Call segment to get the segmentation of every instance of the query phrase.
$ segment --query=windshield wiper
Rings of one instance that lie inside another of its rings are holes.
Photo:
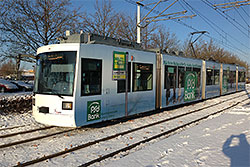
[[[51,95],[56,95],[62,99],[64,99],[64,97],[56,91],[52,89],[47,87],[46,89],[50,91],[51,93]]]
[[[62,99],[64,99],[64,97],[60,94],[54,94],[56,95]]]

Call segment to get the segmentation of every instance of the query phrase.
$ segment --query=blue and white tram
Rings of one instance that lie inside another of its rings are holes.
[[[128,115],[132,115],[138,113],[155,109],[155,96],[156,76],[155,65],[156,63],[155,52],[148,52],[140,50],[126,48],[102,44],[76,43],[66,43],[44,46],[38,49],[37,53],[39,57],[37,65],[34,93],[33,115],[37,121],[46,124],[59,126],[74,127],[90,124],[101,121],[113,119],[125,116],[125,86],[124,81],[116,81],[112,80],[112,57],[114,52],[128,52],[130,56],[129,59],[129,74]]]
[[[231,73],[236,81],[236,66],[220,64],[196,59],[173,56],[159,52],[142,50],[138,45],[130,42],[109,38],[105,38],[91,34],[75,34],[57,44],[40,47],[37,52],[38,59],[37,64],[34,90],[33,105],[33,115],[37,121],[44,124],[68,127],[77,127],[136,114],[144,112],[207,98],[217,95],[221,90],[218,88],[223,87],[223,94],[235,91],[236,85],[239,81],[238,89],[243,89],[244,73],[244,69],[239,67],[240,74],[238,82],[230,80]],[[127,53],[128,55],[128,108],[127,113],[125,110],[125,80],[113,80],[114,54]],[[212,90],[216,88],[216,93],[207,93]],[[221,66],[223,66],[223,77],[222,74],[222,70]],[[224,81],[219,81],[221,77]]]

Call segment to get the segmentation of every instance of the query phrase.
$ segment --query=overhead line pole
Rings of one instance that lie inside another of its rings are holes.
[[[141,31],[141,27],[140,22],[141,24],[140,17],[140,6],[143,6],[143,4],[138,1],[136,2],[137,4],[137,43],[141,43],[141,38],[140,40],[141,33],[140,29]]]
[[[160,21],[173,19],[190,18],[194,17],[197,15],[186,16],[174,17],[170,17],[161,19],[157,19],[155,18],[167,16],[171,15],[184,14],[187,12],[186,10],[184,11],[168,14],[163,14],[165,11],[175,4],[175,3],[180,0],[176,0],[167,7],[162,11],[157,13],[159,15],[155,16],[146,18],[161,2],[167,1],[165,0],[159,0],[156,4],[156,2],[148,4],[145,5],[141,3],[143,1],[141,0],[136,2],[137,6],[137,39],[137,43],[141,43],[141,28],[144,28],[148,26],[151,22],[155,22]],[[140,19],[140,8],[141,6],[145,7],[153,4],[155,4],[153,8],[151,8],[149,12],[142,18],[144,19]],[[142,26],[141,24],[145,19],[146,21],[146,25]],[[151,19],[153,20],[150,20]]]

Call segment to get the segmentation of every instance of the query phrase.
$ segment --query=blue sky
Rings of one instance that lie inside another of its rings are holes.
[[[176,34],[179,40],[183,41],[189,37],[190,32],[199,31],[207,31],[209,32],[208,36],[202,36],[202,39],[208,41],[212,38],[219,45],[223,48],[238,55],[242,60],[247,61],[250,65],[250,5],[242,6],[238,8],[230,8],[232,9],[223,13],[221,8],[216,10],[208,5],[215,4],[219,4],[231,2],[235,2],[237,0],[180,0],[173,5],[164,13],[172,13],[181,11],[186,10],[188,11],[186,15],[196,14],[197,16],[191,19],[183,19],[180,21],[174,20],[162,21],[158,23],[163,25],[172,32]],[[114,9],[120,12],[126,13],[134,16],[137,8],[135,4],[136,0],[111,0],[112,5]],[[94,13],[94,8],[95,0],[72,0],[73,5],[81,6],[82,10],[89,14]],[[166,0],[168,1],[160,3],[157,7],[156,10],[160,11],[164,9],[176,0]],[[159,0],[145,0],[141,3],[148,4],[151,2],[156,2]],[[144,8],[141,8],[141,15],[148,13],[148,10]],[[154,12],[150,16],[156,15]],[[154,5],[148,7],[152,8]]]
[[[190,38],[190,33],[196,31],[206,31],[210,33],[206,35],[201,37],[203,40],[208,41],[212,38],[218,45],[226,50],[236,54],[241,60],[246,61],[250,64],[250,5],[242,6],[238,8],[231,8],[231,10],[221,13],[222,9],[214,9],[209,5],[214,4],[219,4],[231,2],[235,2],[237,0],[180,0],[177,2],[164,13],[172,13],[187,10],[186,15],[191,15],[196,14],[197,16],[191,19],[183,19],[179,21],[175,20],[162,21],[157,23],[164,25],[171,32],[175,33],[179,40],[182,42],[185,40]],[[118,12],[126,13],[134,17],[137,8],[135,4],[136,0],[111,0],[112,6]],[[90,14],[95,12],[94,7],[96,0],[71,0],[73,7],[81,7],[81,11]],[[176,0],[168,0],[165,2],[160,3],[156,9],[157,11],[161,11]],[[142,16],[148,13],[148,9],[141,8],[141,14]],[[159,0],[145,0],[141,3],[148,4],[151,2],[156,2]],[[148,16],[155,16],[155,13],[152,13]],[[100,3],[103,0],[99,0]],[[148,8],[153,7],[153,5]]]

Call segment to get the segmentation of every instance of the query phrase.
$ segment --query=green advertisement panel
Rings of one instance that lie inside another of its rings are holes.
[[[96,100],[98,101],[88,101],[87,104],[87,121],[91,121],[100,119],[101,118],[100,114],[101,116],[101,100]]]
[[[113,66],[112,79],[115,80],[122,80],[126,79],[126,52],[120,52],[114,51],[113,54]]]
[[[197,73],[195,72],[187,71],[186,73],[185,71],[185,76],[184,91],[184,100],[185,102],[194,100],[196,99],[195,92],[196,94],[197,82]]]
[[[126,52],[120,52],[114,51],[113,54],[113,70],[124,70],[125,72],[126,68]]]

